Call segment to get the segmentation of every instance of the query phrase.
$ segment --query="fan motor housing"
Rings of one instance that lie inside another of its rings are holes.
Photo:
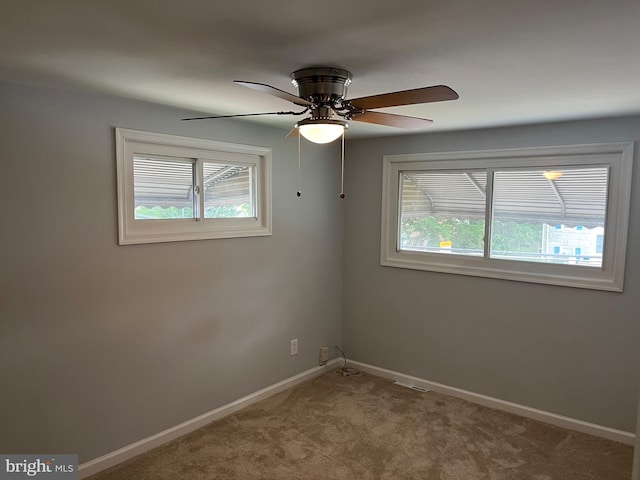
[[[332,103],[345,98],[347,93],[347,88],[350,84],[352,79],[352,75],[349,71],[337,68],[329,67],[313,67],[295,71],[291,75],[291,79],[292,83],[296,88],[300,97],[313,102],[322,103]]]

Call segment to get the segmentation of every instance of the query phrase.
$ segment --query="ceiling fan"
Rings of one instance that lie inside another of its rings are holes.
[[[310,116],[298,122],[288,136],[299,133],[310,141],[317,143],[328,143],[340,137],[348,126],[348,121],[356,121],[408,129],[420,129],[428,126],[434,121],[426,119],[374,111],[372,109],[453,100],[458,99],[459,95],[448,86],[439,85],[394,92],[346,100],[347,90],[352,80],[352,74],[346,70],[330,67],[312,67],[295,71],[291,75],[291,80],[297,91],[297,96],[266,84],[244,81],[235,81],[236,84],[289,101],[300,107],[304,107],[303,111],[287,111],[188,118],[184,121],[218,118],[226,118],[265,115],[302,115],[308,112]]]

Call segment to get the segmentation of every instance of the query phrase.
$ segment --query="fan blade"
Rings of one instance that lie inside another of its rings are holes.
[[[247,117],[252,116],[275,115],[301,115],[307,112],[308,108],[300,112],[289,111],[267,112],[261,113],[239,114],[222,115],[214,116],[194,117],[181,119],[181,121],[199,120],[210,119],[228,118]]]
[[[354,115],[352,120],[357,121],[388,126],[413,130],[424,128],[430,126],[433,122],[433,120],[407,116],[371,111],[367,111],[361,114]]]
[[[259,83],[242,81],[235,80],[234,83],[244,86],[263,93],[269,94],[288,101],[300,106],[310,107],[314,104],[302,98],[269,85]]]
[[[291,137],[298,136],[298,127],[296,126],[287,134],[285,138],[289,138]]]
[[[434,86],[395,92],[352,99],[348,101],[350,105],[359,109],[366,109],[381,108],[405,105],[445,101],[458,99],[459,95],[453,90],[447,86],[441,85]]]

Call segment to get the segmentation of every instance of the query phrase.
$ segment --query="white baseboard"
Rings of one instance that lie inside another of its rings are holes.
[[[79,477],[83,479],[134,457],[170,441],[193,431],[214,421],[227,416],[243,408],[318,376],[335,367],[343,359],[333,359],[323,366],[314,367],[301,373],[215,409],[168,429],[129,445],[82,464],[78,467]]]
[[[544,411],[468,391],[389,370],[359,362],[349,360],[350,365],[362,371],[393,380],[406,385],[413,385],[463,399],[478,404],[540,421],[545,423],[596,436],[630,445],[634,445],[636,434],[615,429]]]

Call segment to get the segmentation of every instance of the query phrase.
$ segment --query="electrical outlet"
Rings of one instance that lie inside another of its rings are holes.
[[[298,339],[296,338],[297,339],[292,339],[290,342],[290,355],[293,356],[298,354]]]
[[[327,346],[321,346],[319,352],[319,363],[321,366],[326,364],[328,360],[329,352],[329,347]]]

